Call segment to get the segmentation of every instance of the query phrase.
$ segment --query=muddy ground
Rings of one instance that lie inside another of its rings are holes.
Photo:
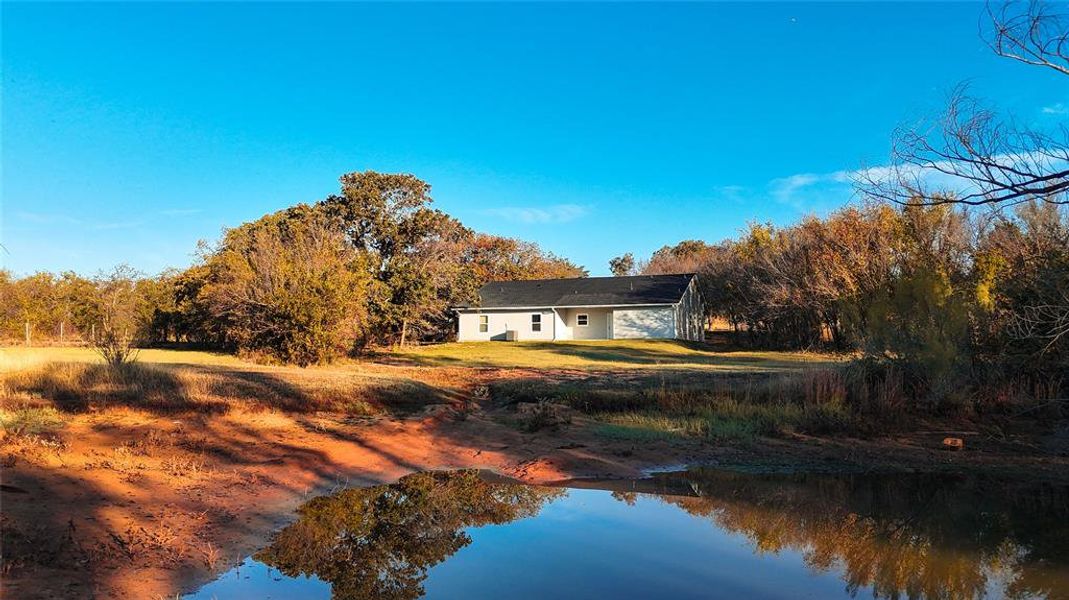
[[[75,416],[57,439],[28,436],[4,440],[2,508],[4,553],[3,598],[160,598],[191,591],[266,544],[273,532],[293,518],[293,510],[308,498],[338,487],[389,482],[416,470],[479,467],[530,483],[549,483],[574,478],[635,478],[650,470],[703,464],[758,471],[984,471],[1018,478],[1069,480],[1069,430],[1059,425],[1042,437],[1005,435],[997,439],[970,432],[928,431],[886,439],[829,439],[800,436],[725,444],[685,438],[642,441],[611,440],[597,433],[595,424],[576,414],[571,423],[529,433],[516,425],[512,409],[483,410],[476,404],[431,407],[419,415],[406,418],[295,415],[272,411],[167,417],[118,408]],[[966,440],[963,451],[941,450],[941,440],[952,433]]]

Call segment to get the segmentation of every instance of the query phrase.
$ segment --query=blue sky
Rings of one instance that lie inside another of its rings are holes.
[[[435,205],[477,230],[528,239],[605,275],[609,258],[630,250],[639,256],[685,238],[716,240],[733,235],[750,220],[792,223],[808,212],[822,214],[852,200],[843,172],[886,163],[891,129],[939,109],[953,85],[969,79],[974,92],[1028,123],[1069,120],[1069,92],[1056,75],[994,57],[976,34],[982,4],[769,4],[26,4],[2,3],[2,189],[2,265],[18,273],[69,269],[88,274],[124,261],[147,272],[191,264],[197,239],[216,239],[222,229],[299,202],[313,202],[336,190],[339,174],[366,169],[413,173],[431,183]]]

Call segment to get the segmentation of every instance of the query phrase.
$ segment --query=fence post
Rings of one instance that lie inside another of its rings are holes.
[[[61,320],[60,327],[60,339],[61,343],[64,342],[65,338],[65,323]]]
[[[25,340],[25,345],[30,347],[31,343],[31,326],[29,321],[26,321],[24,326]]]

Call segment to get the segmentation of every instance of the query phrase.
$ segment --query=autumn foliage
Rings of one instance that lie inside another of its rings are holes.
[[[114,330],[108,325],[121,315],[128,345],[181,342],[217,347],[267,359],[302,365],[325,362],[366,346],[446,339],[454,329],[450,306],[476,301],[477,291],[486,281],[585,276],[587,271],[528,242],[474,232],[449,215],[431,207],[430,186],[412,175],[369,172],[343,174],[339,193],[312,204],[299,204],[229,230],[215,244],[201,244],[198,262],[186,270],[147,277],[127,269],[89,279],[70,273],[39,273],[19,280],[0,270],[0,338],[21,339],[29,322],[34,340],[60,338],[91,340]],[[110,290],[121,288],[136,292],[124,301],[124,311],[105,311]]]

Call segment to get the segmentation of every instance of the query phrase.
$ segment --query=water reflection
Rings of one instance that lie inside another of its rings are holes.
[[[315,576],[331,584],[333,597],[339,599],[388,598],[408,599],[421,597],[427,570],[471,543],[465,528],[502,524],[537,514],[543,504],[561,495],[563,490],[512,484],[489,483],[476,471],[418,473],[402,478],[397,484],[345,490],[330,496],[315,498],[299,508],[299,520],[281,531],[270,546],[255,555],[253,559],[277,569],[286,576]]]
[[[615,491],[573,491],[489,482],[474,471],[422,473],[403,478],[397,484],[348,490],[310,501],[299,509],[299,519],[276,535],[272,544],[252,558],[290,578],[315,577],[300,593],[341,599],[416,598],[425,593],[448,597],[643,597],[651,595],[703,597],[814,597],[849,596],[885,598],[1069,598],[1069,490],[1066,486],[1018,484],[981,478],[911,475],[826,476],[758,475],[694,469],[635,482],[599,483]],[[247,586],[226,588],[228,597],[251,595]]]
[[[801,552],[808,568],[818,571],[839,571],[851,596],[868,587],[875,598],[982,598],[990,591],[1009,598],[1069,598],[1069,490],[1064,486],[1025,484],[974,477],[950,477],[943,475],[869,475],[865,476],[757,475],[698,469],[683,473],[661,474],[642,485],[660,491],[686,492],[690,496],[662,495],[656,496],[694,515],[712,520],[719,528],[746,536],[756,553]],[[615,497],[632,503],[634,493],[616,492]]]

